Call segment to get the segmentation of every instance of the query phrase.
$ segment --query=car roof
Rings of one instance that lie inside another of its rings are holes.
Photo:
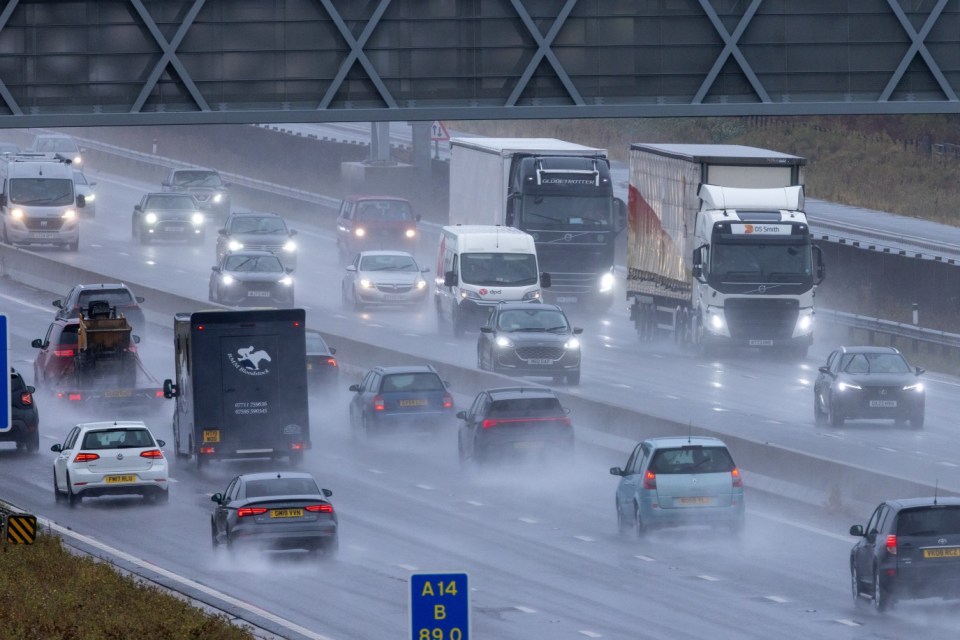
[[[900,509],[935,505],[942,506],[960,506],[960,497],[946,496],[939,496],[935,498],[931,496],[929,497],[922,497],[888,500],[887,503],[897,509]]]
[[[667,437],[661,437],[649,438],[645,440],[656,448],[676,448],[686,446],[705,446],[722,447],[726,448],[726,444],[718,438],[702,436],[669,436]]]
[[[867,345],[863,346],[849,346],[851,347],[843,346],[839,347],[839,350],[844,353],[864,353],[868,354],[875,353],[879,353],[900,354],[899,350],[893,347],[883,346],[872,346]]]
[[[516,301],[512,301],[510,302],[502,302],[497,305],[498,310],[508,310],[519,309],[523,310],[528,309],[545,309],[559,311],[563,311],[558,305],[543,303],[535,303]]]
[[[284,478],[308,478],[316,481],[312,474],[305,472],[283,471],[277,471],[273,472],[261,472],[242,474],[238,476],[243,482],[251,481]]]
[[[196,167],[194,168],[179,168],[171,170],[173,173],[186,172],[196,172],[219,173],[217,170],[209,168]]]
[[[374,370],[386,375],[392,374],[413,373],[438,373],[431,365],[401,365],[399,366],[375,367]]]
[[[242,249],[235,251],[228,251],[226,256],[271,256],[276,257],[276,254],[268,251],[262,250],[252,250]]]
[[[409,200],[401,197],[384,195],[371,195],[349,195],[343,200],[353,202],[365,200],[385,200],[405,202],[409,203]]]
[[[373,256],[381,255],[379,256],[407,256],[413,258],[412,254],[408,252],[391,250],[370,250],[366,251],[363,251],[358,254],[362,257]]]
[[[542,387],[527,387],[519,386],[517,387],[508,387],[494,388],[485,390],[494,400],[507,399],[514,399],[524,397],[557,398],[556,394],[550,389]]]
[[[79,284],[73,287],[82,291],[97,289],[105,290],[108,289],[122,289],[129,290],[129,286],[123,283],[93,283],[91,284]]]
[[[76,425],[83,430],[108,429],[111,428],[147,428],[144,422],[140,421],[99,421],[97,422],[80,423]]]
[[[161,196],[165,198],[172,196],[181,196],[185,197],[194,198],[194,195],[188,192],[182,191],[160,191],[156,192],[149,192],[144,195],[144,197],[148,197]]]
[[[282,219],[282,215],[272,212],[243,211],[235,211],[230,213],[230,217],[276,217]]]

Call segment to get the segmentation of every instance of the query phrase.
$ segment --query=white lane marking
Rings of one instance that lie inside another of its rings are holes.
[[[670,395],[669,395],[664,396],[668,399],[675,400],[679,400],[680,398],[676,396]]]
[[[632,386],[627,384],[621,383],[614,383],[611,385],[619,388],[630,389],[634,388]]]
[[[418,484],[417,483],[416,488],[427,491],[431,491],[436,490],[432,486],[424,484]]]
[[[581,541],[590,543],[595,542],[595,538],[583,535],[575,535],[574,538]]]
[[[413,565],[405,564],[397,564],[396,566],[402,569],[409,571],[417,571],[420,569],[419,568]]]
[[[713,582],[717,582],[721,580],[720,578],[704,574],[702,575],[697,575],[696,577],[703,580]]]
[[[534,609],[527,607],[518,605],[514,605],[514,607],[513,608],[520,612],[531,614],[536,613],[538,612]]]
[[[857,627],[862,626],[861,624],[852,620],[846,619],[837,619],[836,622],[843,625],[853,627]]]
[[[635,558],[646,562],[655,562],[655,558],[644,555],[634,555]]]
[[[380,475],[385,473],[384,472],[384,471],[378,469],[372,468],[371,468],[367,470],[371,473]]]
[[[813,533],[821,535],[846,543],[852,542],[850,536],[845,536],[790,520],[767,514],[751,511],[751,517],[758,517],[767,519],[776,522],[801,529]]]
[[[63,536],[70,537],[107,552],[130,563],[163,576],[178,583],[211,596],[232,605],[264,618],[285,628],[303,635],[314,640],[333,640],[328,636],[322,635],[289,621],[261,608],[233,597],[132,555],[128,554],[90,537],[72,531],[44,518],[38,518],[44,526],[48,526]]]
[[[522,522],[529,524],[535,524],[539,521],[533,518],[525,517],[521,517],[518,519]]]
[[[712,410],[716,412],[727,412],[730,410],[720,407],[712,407]]]
[[[889,452],[896,453],[897,451],[896,449],[884,446],[883,446],[878,447],[882,450]]]
[[[778,425],[783,424],[782,422],[775,420],[766,420],[765,423],[774,425]]]
[[[762,597],[775,603],[782,604],[789,602],[787,599],[779,596],[771,595]]]
[[[421,334],[415,333],[401,333],[402,336],[418,338],[422,337],[421,336]]]
[[[937,464],[940,465],[955,468],[959,466],[959,465],[946,461],[938,461]]]
[[[592,638],[602,638],[603,636],[596,632],[588,630],[579,630],[578,633],[587,637]]]
[[[47,307],[24,301],[8,295],[0,294],[0,298],[34,309],[46,312],[49,311],[49,307]]]
[[[481,507],[485,505],[481,502],[474,500],[467,500],[466,503],[477,507]]]

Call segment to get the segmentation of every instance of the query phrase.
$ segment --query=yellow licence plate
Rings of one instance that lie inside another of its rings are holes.
[[[307,364],[307,370],[312,370],[313,368],[313,364],[309,362]]]
[[[275,509],[270,511],[270,518],[282,518],[303,517],[303,509]]]
[[[203,435],[203,443],[218,443],[220,440],[220,435],[219,430],[204,430]]]
[[[107,390],[103,393],[105,397],[131,397],[132,393],[130,389],[120,389],[118,390]]]
[[[960,557],[960,547],[955,548],[945,548],[923,549],[923,558],[949,558]]]
[[[427,405],[427,399],[410,399],[406,400],[399,400],[399,406],[404,407],[418,406],[422,406]]]
[[[135,482],[137,479],[135,475],[112,475],[110,476],[105,476],[104,482],[108,484],[119,483],[126,483]]]
[[[711,504],[711,499],[708,497],[681,497],[678,502],[682,505],[697,506],[702,506]]]

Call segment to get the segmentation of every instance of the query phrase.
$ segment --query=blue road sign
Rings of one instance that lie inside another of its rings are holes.
[[[2,397],[0,397],[0,432],[4,432],[8,431],[12,428],[11,421],[11,396],[9,338],[9,334],[7,318],[6,314],[0,312],[0,361],[0,366],[4,372],[4,381],[0,386],[0,393],[2,393]]]
[[[470,640],[470,613],[468,577],[466,573],[419,573],[411,575],[410,586],[411,640]]]

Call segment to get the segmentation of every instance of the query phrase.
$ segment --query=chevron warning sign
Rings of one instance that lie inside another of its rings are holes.
[[[12,544],[32,544],[36,536],[36,517],[32,515],[22,514],[11,514],[6,517],[5,536],[6,542]]]

